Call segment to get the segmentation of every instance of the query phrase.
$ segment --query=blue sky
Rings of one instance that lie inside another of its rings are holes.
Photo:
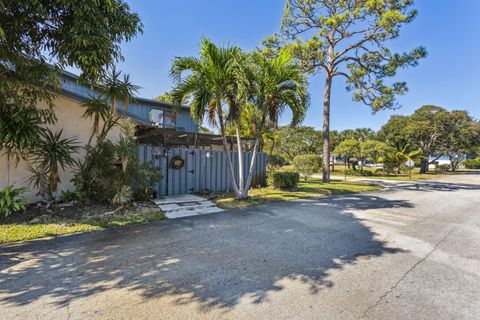
[[[377,129],[393,114],[407,114],[424,104],[432,104],[444,106],[448,109],[466,109],[476,118],[480,118],[480,64],[478,58],[480,47],[478,32],[480,32],[480,20],[478,16],[480,9],[480,0],[417,0],[416,6],[420,14],[413,23],[405,27],[400,38],[393,43],[393,48],[401,52],[421,45],[427,48],[429,56],[421,62],[419,67],[402,71],[397,76],[397,80],[407,81],[410,91],[398,99],[403,108],[395,111],[381,111],[373,115],[367,106],[352,101],[350,94],[346,92],[343,80],[335,79],[333,92],[331,122],[332,129],[342,130],[347,128],[366,127]],[[172,59],[176,56],[196,55],[198,51],[198,43],[203,35],[220,44],[236,44],[247,50],[255,48],[262,39],[278,30],[284,2],[280,0],[246,0],[242,1],[228,0],[135,1],[129,0],[130,5],[141,17],[144,24],[144,33],[128,43],[122,45],[125,62],[120,64],[120,68],[131,75],[133,81],[142,87],[139,93],[141,97],[152,98],[171,88],[171,81],[167,75]],[[323,74],[311,77],[310,90],[312,103],[304,124],[321,128],[322,108]],[[285,114],[281,123],[288,123],[289,117]]]

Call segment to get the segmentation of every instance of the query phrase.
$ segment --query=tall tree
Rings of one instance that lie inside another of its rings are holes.
[[[142,26],[138,15],[132,12],[129,6],[122,0],[100,0],[96,1],[52,0],[17,1],[3,0],[0,4],[0,75],[0,147],[2,151],[13,152],[19,158],[23,158],[42,137],[42,131],[33,129],[55,121],[53,106],[53,97],[59,86],[57,75],[60,70],[66,66],[77,66],[82,72],[82,81],[92,81],[100,78],[105,72],[107,66],[123,59],[120,48],[120,42],[129,40],[141,31]],[[41,101],[50,107],[46,109],[36,108]],[[31,128],[25,131],[18,131],[17,128]]]
[[[386,124],[384,124],[378,133],[378,140],[383,141],[396,150],[411,150],[411,138],[408,133],[406,129],[410,123],[410,117],[401,115],[395,115],[390,117]]]
[[[421,159],[421,164],[420,173],[426,173],[428,170],[429,164],[437,160],[442,156],[441,149],[442,138],[447,134],[448,129],[444,124],[444,120],[448,115],[448,111],[442,107],[430,105],[425,105],[416,110],[409,118],[408,124],[404,129],[410,141],[411,146],[422,151],[424,158]],[[430,156],[434,156],[434,160],[430,160]]]
[[[191,104],[191,115],[200,124],[206,115],[210,124],[215,127],[219,126],[230,176],[232,183],[232,187],[237,197],[242,197],[242,191],[236,181],[229,147],[226,136],[226,128],[228,121],[235,117],[238,109],[227,102],[229,98],[239,95],[238,89],[239,85],[247,87],[243,66],[241,62],[246,54],[238,47],[232,47],[222,48],[218,47],[205,37],[201,44],[199,57],[178,57],[174,59],[171,69],[171,76],[176,83],[172,94],[175,104],[180,105],[186,95],[191,94],[193,98]],[[188,76],[181,78],[185,72],[189,72]]]
[[[468,155],[475,153],[475,149],[480,146],[480,124],[472,119],[467,111],[461,111],[457,110],[449,113],[444,117],[445,133],[441,138],[442,142],[441,150],[443,154],[449,158],[452,171],[456,171],[460,163],[466,159]]]
[[[389,85],[385,83],[385,79],[395,76],[398,69],[417,65],[419,59],[426,56],[426,50],[420,47],[406,53],[394,53],[388,47],[392,40],[398,37],[402,26],[412,21],[418,12],[413,9],[413,0],[287,0],[281,26],[281,32],[265,40],[264,44],[270,49],[286,45],[293,50],[307,72],[316,73],[322,70],[325,74],[323,109],[323,182],[330,182],[330,113],[332,82],[335,77],[345,77],[348,91],[353,91],[354,100],[370,106],[373,111],[396,107],[395,97],[407,91],[406,83],[400,82]]]

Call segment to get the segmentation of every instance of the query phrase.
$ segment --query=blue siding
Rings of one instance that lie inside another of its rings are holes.
[[[189,109],[184,107],[178,108],[174,108],[170,105],[153,100],[138,98],[129,103],[126,116],[130,116],[134,119],[149,123],[151,122],[149,116],[151,109],[174,110],[176,113],[176,130],[190,132],[198,132],[198,126],[191,117],[189,113]],[[64,94],[77,99],[83,100],[87,99],[91,96],[98,96],[98,93],[92,88],[79,84],[75,75],[65,72],[61,79],[61,86]],[[118,102],[118,107],[120,111],[122,107],[121,102]]]

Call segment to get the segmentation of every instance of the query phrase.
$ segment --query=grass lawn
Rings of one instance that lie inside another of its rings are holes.
[[[298,190],[294,191],[280,190],[270,187],[255,189],[251,189],[249,199],[243,200],[237,200],[231,195],[220,197],[214,200],[217,206],[226,209],[243,208],[262,204],[266,203],[316,197],[328,195],[360,192],[378,190],[383,187],[363,183],[353,182],[333,181],[328,184],[323,184],[320,179],[312,178],[307,181],[299,181]]]
[[[408,173],[397,174],[389,175],[381,175],[375,174],[372,176],[347,176],[347,179],[352,178],[366,178],[386,180],[399,180],[403,181],[416,180],[430,180],[443,178],[449,176],[455,175],[472,173],[479,172],[478,170],[464,169],[459,169],[455,172],[438,173],[430,169],[430,171],[425,174],[420,174],[420,169],[415,167],[412,171],[411,180]],[[339,179],[344,177],[343,172],[343,167],[330,174]],[[364,171],[370,171],[374,172],[376,168],[364,168]]]
[[[80,208],[66,208],[60,212],[55,212],[47,215],[43,215],[36,210],[27,211],[26,213],[12,216],[5,220],[0,220],[0,244],[3,243],[28,240],[39,238],[62,235],[80,232],[92,231],[121,226],[165,219],[164,215],[161,211],[130,208],[125,209],[111,216],[105,217],[98,215],[98,208],[93,209],[91,208],[84,209]],[[37,217],[39,222],[34,223],[30,222]]]

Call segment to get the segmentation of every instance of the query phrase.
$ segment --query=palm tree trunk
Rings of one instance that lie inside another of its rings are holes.
[[[239,165],[239,190],[241,194],[243,194],[245,189],[247,190],[249,189],[245,187],[244,180],[244,159],[243,148],[240,133],[240,129],[238,124],[236,121],[235,125],[237,144],[238,157]]]
[[[325,86],[324,91],[323,116],[323,172],[322,177],[323,183],[330,183],[330,139],[329,135],[330,131],[330,104],[331,94],[332,76],[331,74],[327,74]]]
[[[227,164],[228,170],[231,180],[231,185],[235,194],[236,198],[240,198],[243,196],[240,192],[236,181],[232,162],[231,155],[226,137],[225,132],[225,126],[224,122],[220,99],[217,102],[217,109],[220,125],[221,134],[223,143],[224,151],[226,155]]]
[[[253,176],[253,174],[256,162],[256,158],[257,156],[261,138],[257,138],[253,151],[252,158],[250,164],[248,175],[244,190],[242,195],[244,199],[248,198],[248,193]]]

